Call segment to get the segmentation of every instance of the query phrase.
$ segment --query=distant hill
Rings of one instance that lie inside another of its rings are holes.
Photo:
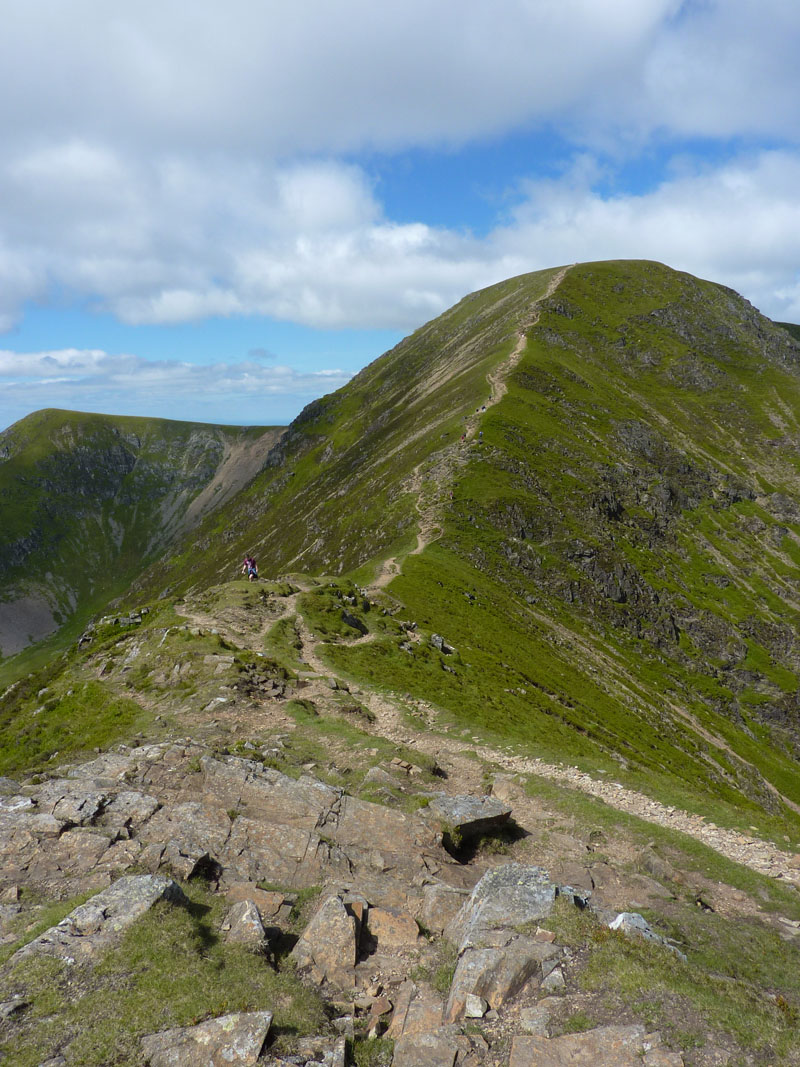
[[[157,419],[119,417],[45,409],[22,419],[0,435],[0,655],[8,656],[57,630],[74,616],[80,619],[118,592],[179,533],[188,529],[253,477],[280,431],[261,428],[222,427]]]

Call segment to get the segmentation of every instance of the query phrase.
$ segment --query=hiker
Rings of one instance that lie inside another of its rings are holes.
[[[250,557],[246,555],[243,562],[241,570],[241,574],[244,575],[249,573],[250,568],[252,561]]]
[[[251,581],[258,580],[258,570],[257,565],[255,559],[251,557],[249,561],[248,576],[248,580]]]

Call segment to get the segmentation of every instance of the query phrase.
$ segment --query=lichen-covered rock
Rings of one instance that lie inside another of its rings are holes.
[[[79,960],[92,960],[98,952],[114,943],[123,931],[160,900],[167,900],[173,903],[183,903],[186,899],[179,886],[173,881],[161,875],[125,876],[84,904],[75,909],[58,924],[44,932],[12,956],[11,963],[38,954],[58,957],[70,963]]]
[[[273,1018],[270,1010],[248,1013],[235,1013],[207,1021],[193,1027],[172,1029],[143,1037],[140,1042],[145,1063],[152,1067],[245,1067],[257,1063]]]
[[[291,955],[300,971],[307,971],[316,982],[326,981],[345,989],[353,986],[358,943],[360,931],[357,919],[338,895],[332,895],[325,899],[293,948]]]

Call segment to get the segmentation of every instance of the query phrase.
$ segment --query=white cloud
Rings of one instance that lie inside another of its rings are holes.
[[[772,313],[798,316],[797,148],[763,153],[701,172],[691,163],[645,196],[598,194],[592,156],[559,182],[523,184],[513,219],[484,238],[387,216],[363,168],[335,157],[347,152],[461,144],[537,124],[556,124],[581,143],[620,157],[653,139],[690,136],[800,139],[799,6],[778,0],[658,0],[508,0],[499,7],[477,0],[377,4],[372,0],[309,0],[301,5],[235,0],[226,3],[143,0],[127,7],[94,0],[33,0],[4,11],[0,56],[6,106],[0,113],[0,330],[9,328],[27,301],[46,301],[53,288],[133,323],[172,323],[219,315],[262,314],[321,327],[357,326],[411,328],[445,308],[465,292],[510,274],[575,259],[647,255],[737,285]]]
[[[259,357],[240,362],[206,365],[164,360],[149,360],[130,354],[110,354],[100,350],[63,349],[29,354],[0,349],[0,426],[17,416],[20,403],[24,398],[24,410],[46,407],[76,407],[116,413],[143,413],[202,420],[214,411],[214,421],[265,423],[276,421],[273,400],[288,398],[295,408],[322,394],[337,389],[351,376],[337,368],[302,374],[285,365],[269,364]]]
[[[183,3],[146,0],[123,8],[96,0],[35,0],[5,12],[0,56],[7,96],[17,102],[7,133],[46,129],[54,137],[76,135],[92,140],[122,139],[157,150],[221,149],[273,154],[356,151],[366,146],[395,148],[421,143],[458,142],[507,130],[515,125],[577,107],[609,86],[637,77],[657,30],[681,7],[678,0],[506,0],[500,9],[479,0],[407,0],[402,4],[376,4],[371,0],[307,0],[301,6],[254,0],[196,0],[188,11]]]
[[[772,318],[788,321],[800,319],[800,265],[797,258],[800,245],[800,153],[766,152],[715,168],[703,168],[694,173],[683,173],[646,194],[602,197],[584,182],[580,169],[574,181],[530,182],[512,225],[493,234],[491,243],[499,255],[522,254],[525,248],[532,249],[538,267],[563,262],[616,258],[651,258],[738,289]]]

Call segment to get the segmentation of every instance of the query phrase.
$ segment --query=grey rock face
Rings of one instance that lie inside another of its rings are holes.
[[[557,895],[556,887],[542,868],[510,862],[488,871],[475,887],[470,896],[445,931],[446,937],[463,951],[466,947],[480,947],[486,943],[486,939],[491,931],[542,921],[550,914]]]
[[[512,863],[491,870],[482,878],[445,932],[448,939],[459,947],[459,955],[445,1012],[445,1021],[452,1022],[464,1015],[469,994],[483,997],[494,1010],[519,992],[530,980],[540,977],[542,962],[555,956],[561,951],[551,944],[536,941],[517,932],[520,926],[536,923],[549,915],[558,892],[541,868]]]
[[[249,1013],[236,1013],[210,1020],[193,1027],[172,1029],[144,1037],[141,1041],[142,1052],[148,1067],[230,1067],[234,1065],[245,1067],[256,1063],[264,1045],[272,1020],[272,1014],[269,1010]]]

